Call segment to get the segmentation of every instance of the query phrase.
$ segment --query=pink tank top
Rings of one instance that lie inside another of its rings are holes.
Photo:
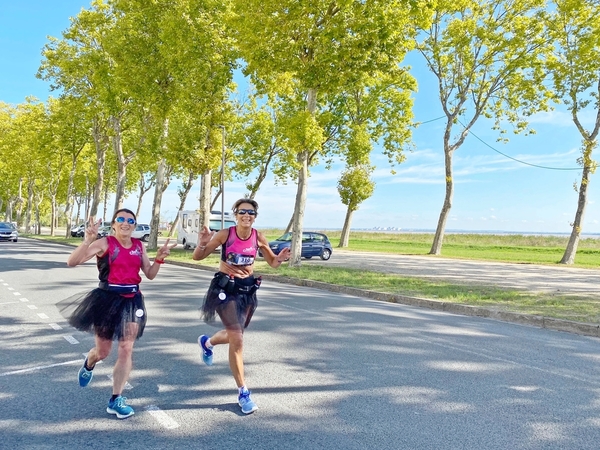
[[[139,284],[141,281],[140,271],[142,263],[142,257],[143,253],[142,244],[140,240],[132,238],[132,246],[128,248],[123,247],[114,236],[107,236],[108,244],[108,251],[110,268],[107,282],[113,284]]]
[[[253,228],[249,238],[245,240],[240,239],[237,234],[235,225],[229,228],[229,234],[226,243],[222,248],[221,255],[221,259],[226,262],[233,265],[239,265],[244,266],[253,264],[255,260],[258,250],[257,231]]]

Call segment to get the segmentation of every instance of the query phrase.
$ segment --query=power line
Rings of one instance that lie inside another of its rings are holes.
[[[583,169],[581,167],[575,168],[560,168],[544,166],[530,163],[517,159],[506,154],[498,150],[487,143],[470,130],[467,131],[483,144],[495,152],[509,159],[519,163],[533,167],[550,170],[573,171],[578,171]],[[442,119],[447,116],[442,116],[437,118],[422,122],[418,122],[417,124],[420,125],[433,122]],[[461,125],[466,128],[466,127],[459,119],[458,121]]]

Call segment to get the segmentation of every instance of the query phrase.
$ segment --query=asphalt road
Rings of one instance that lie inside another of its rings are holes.
[[[249,416],[242,415],[236,403],[235,386],[228,367],[225,348],[217,348],[213,367],[203,366],[196,342],[198,334],[214,331],[198,320],[197,307],[212,274],[207,271],[164,264],[157,279],[143,282],[149,317],[148,327],[134,349],[134,370],[125,393],[137,414],[123,421],[105,413],[114,354],[96,368],[93,383],[84,390],[77,385],[77,371],[94,338],[69,328],[54,306],[57,301],[94,286],[98,271],[91,262],[77,268],[66,268],[67,247],[23,239],[16,244],[0,244],[0,429],[4,448],[45,449],[67,448],[196,449],[235,448],[264,449],[596,449],[600,440],[600,339],[473,317],[463,316],[314,289],[266,282],[259,292],[259,307],[246,336],[245,356],[247,381],[260,410]]]

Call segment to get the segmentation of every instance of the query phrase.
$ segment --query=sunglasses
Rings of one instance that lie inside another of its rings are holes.
[[[251,216],[255,216],[256,215],[256,211],[253,209],[239,209],[236,214],[243,215],[247,214]]]
[[[126,220],[128,224],[132,225],[136,223],[135,219],[131,218],[127,218],[119,216],[114,220],[118,223],[124,223]]]

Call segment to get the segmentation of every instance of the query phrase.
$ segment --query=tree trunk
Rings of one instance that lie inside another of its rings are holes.
[[[112,117],[114,134],[112,139],[113,143],[113,149],[116,155],[117,167],[117,179],[115,197],[114,212],[123,207],[123,202],[125,195],[125,185],[126,179],[127,163],[123,152],[121,132],[121,125],[119,117]]]
[[[71,168],[69,174],[67,190],[66,197],[65,214],[66,218],[66,228],[65,237],[70,238],[70,229],[72,226],[72,213],[74,200],[73,199],[73,188],[74,180],[77,164],[77,159],[78,151],[77,155],[73,155],[71,163]]]
[[[93,127],[93,135],[96,152],[96,170],[97,174],[96,183],[94,186],[93,193],[86,219],[87,220],[91,217],[96,217],[103,187],[104,173],[106,150],[102,142],[102,138],[100,126],[98,122],[98,118],[94,118]]]
[[[307,193],[308,170],[309,159],[309,149],[306,149],[297,156],[301,166],[298,173],[298,184],[294,210],[293,223],[292,227],[294,231],[292,236],[291,253],[289,263],[289,267],[300,267],[301,263],[302,236],[304,215]],[[317,90],[313,88],[309,88],[307,94],[307,111],[313,116],[316,110]]]
[[[579,190],[577,212],[576,210],[575,219],[572,225],[572,231],[564,254],[560,262],[562,264],[574,264],[582,227],[585,210],[587,202],[587,196],[589,181],[589,176],[591,172],[591,151],[593,147],[592,144],[586,142],[586,149],[584,153],[584,163],[582,176]]]
[[[199,204],[200,224],[207,227],[209,226],[211,205],[211,196],[212,176],[212,172],[209,168],[201,177],[201,188],[200,193]]]
[[[338,248],[348,247],[349,243],[349,239],[351,222],[354,211],[351,206],[348,206],[343,227],[341,232],[340,241],[338,245]]]
[[[304,152],[300,155],[301,161],[301,167],[298,174],[298,183],[294,210],[293,223],[292,227],[293,231],[291,247],[291,254],[289,264],[290,267],[300,267],[301,263],[302,236],[304,215],[307,193],[308,163],[308,152]]]
[[[147,248],[149,250],[156,250],[157,248],[158,233],[160,224],[160,210],[162,199],[162,195],[164,191],[163,186],[165,182],[166,161],[161,158],[157,168],[156,179],[155,192],[152,211],[152,215],[150,223],[150,235],[148,239]]]
[[[432,246],[429,253],[433,255],[440,255],[442,247],[446,224],[448,216],[452,206],[453,194],[452,156],[452,150],[445,150],[445,165],[446,181],[445,198],[438,222]]]

